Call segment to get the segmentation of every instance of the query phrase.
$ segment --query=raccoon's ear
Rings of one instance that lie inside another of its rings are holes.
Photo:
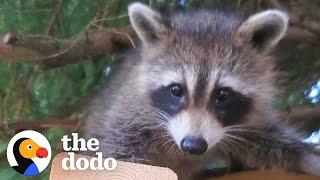
[[[240,39],[246,41],[250,43],[255,47],[262,51],[269,50],[275,46],[281,39],[284,36],[288,26],[289,19],[287,14],[281,11],[277,10],[268,10],[261,12],[251,16],[239,27],[238,31],[238,35]]]
[[[160,15],[160,13],[141,3],[134,3],[128,6],[128,12],[130,20],[130,21],[139,38],[141,39],[143,43],[154,43],[163,38],[163,37],[167,31],[169,24],[168,20]]]

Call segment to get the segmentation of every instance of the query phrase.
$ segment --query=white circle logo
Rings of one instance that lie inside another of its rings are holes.
[[[7,147],[7,158],[9,163],[11,167],[21,174],[25,176],[32,176],[36,175],[40,173],[47,167],[50,162],[51,158],[51,147],[48,141],[45,136],[44,136],[38,132],[30,130],[27,130],[20,132],[13,137],[10,141]]]

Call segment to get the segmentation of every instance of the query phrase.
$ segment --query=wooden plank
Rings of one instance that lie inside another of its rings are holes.
[[[61,163],[63,158],[68,157],[67,153],[60,153],[53,160],[51,169],[50,180],[63,180],[67,179],[80,180],[102,180],[106,179],[135,180],[148,180],[152,179],[159,180],[178,180],[177,175],[173,171],[168,168],[152,166],[140,164],[119,161],[116,169],[112,171],[104,170],[97,171],[91,170],[87,170],[79,171],[81,170],[67,171],[62,169]],[[279,171],[250,171],[248,172],[244,172],[231,174],[221,177],[208,178],[207,180],[246,180],[250,179],[267,180],[319,180],[320,178],[310,175],[302,174],[290,173]],[[86,157],[89,161],[92,157],[83,155],[75,154],[75,160],[81,157]]]
[[[158,167],[145,165],[141,164],[131,163],[127,162],[117,161],[117,167],[114,171],[102,170],[97,171],[91,170],[71,170],[67,171],[62,169],[61,163],[63,158],[68,157],[67,153],[59,153],[54,159],[52,163],[50,176],[50,180],[63,180],[67,179],[82,180],[115,179],[134,180],[148,180],[152,179],[163,180],[178,180],[177,175],[173,171],[168,168]],[[89,161],[91,157],[77,154],[75,154],[75,160],[81,157],[86,157]]]

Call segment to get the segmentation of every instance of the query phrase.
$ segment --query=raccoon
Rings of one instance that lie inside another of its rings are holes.
[[[281,120],[272,106],[276,89],[273,83],[275,72],[274,58],[269,53],[285,34],[288,24],[288,16],[284,12],[277,10],[268,10],[246,17],[238,13],[215,9],[203,9],[163,14],[140,3],[134,3],[127,7],[131,23],[142,44],[128,55],[123,65],[113,76],[104,89],[91,104],[85,131],[88,138],[98,138],[100,142],[100,149],[106,157],[114,157],[120,160],[168,167],[175,171],[180,179],[190,179],[199,178],[213,171],[212,165],[216,163],[220,157],[225,160],[229,166],[240,167],[244,169],[275,169],[320,175],[320,154],[313,145],[303,143],[301,134]]]

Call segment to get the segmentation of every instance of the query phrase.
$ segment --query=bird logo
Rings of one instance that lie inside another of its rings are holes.
[[[30,130],[26,130],[19,133],[14,136],[10,141],[7,148],[7,156],[9,163],[14,170],[21,174],[25,176],[33,176],[38,174],[44,170],[50,162],[51,156],[51,148],[49,143],[47,139],[43,135],[38,132]]]

